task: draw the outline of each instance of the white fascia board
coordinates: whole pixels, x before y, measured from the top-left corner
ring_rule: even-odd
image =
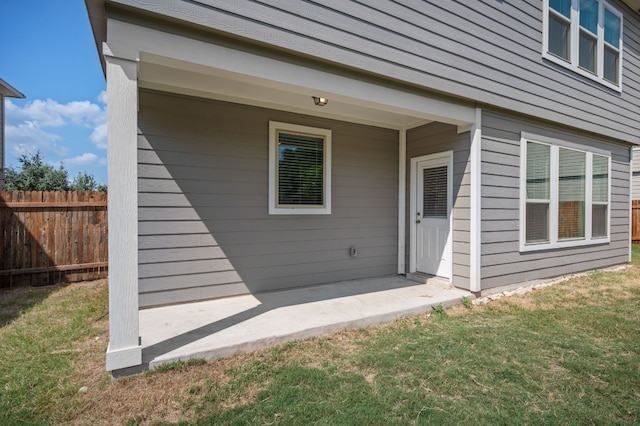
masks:
[[[327,97],[344,100],[354,104],[410,115],[429,120],[443,122],[455,125],[466,125],[475,121],[475,108],[446,101],[426,94],[415,94],[354,79],[305,66],[282,61],[169,33],[110,19],[108,23],[108,45],[118,57],[137,58],[146,61],[160,60],[166,58],[184,62],[185,67],[194,64],[229,73],[236,79],[244,79],[250,83],[259,80],[261,84],[268,84],[273,87],[295,87],[311,89]],[[147,54],[156,56],[156,59],[146,56]]]

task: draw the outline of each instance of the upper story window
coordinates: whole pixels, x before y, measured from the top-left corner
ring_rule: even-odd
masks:
[[[271,121],[269,127],[269,214],[331,214],[331,130]]]
[[[622,38],[623,19],[621,14],[604,0],[544,0],[543,57],[619,91],[621,90]]]

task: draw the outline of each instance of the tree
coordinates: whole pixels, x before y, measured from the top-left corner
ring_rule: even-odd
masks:
[[[106,191],[107,189],[106,185],[97,183],[93,175],[89,174],[89,173],[85,171],[83,172],[79,172],[75,179],[73,181],[71,185],[71,190],[78,191]]]
[[[42,156],[38,150],[35,154],[22,154],[18,160],[20,164],[18,168],[10,167],[6,168],[6,190],[11,191],[58,191],[81,190],[95,190],[106,191],[106,186],[97,184],[94,177],[86,172],[80,173],[78,175],[71,185],[69,182],[68,172],[61,163],[58,168],[48,164],[45,164]]]
[[[61,164],[57,170],[53,166],[45,164],[39,151],[34,154],[23,154],[18,160],[21,166],[17,169],[10,166],[6,171],[6,189],[20,191],[69,191],[68,177],[68,173]]]

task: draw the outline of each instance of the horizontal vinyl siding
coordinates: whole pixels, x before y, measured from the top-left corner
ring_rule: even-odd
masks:
[[[398,132],[235,104],[142,91],[140,101],[138,160],[140,292],[140,305],[145,306],[264,291],[397,273]],[[268,208],[268,124],[271,120],[332,129],[332,214],[269,216]],[[358,248],[358,257],[351,258],[348,249],[353,246]]]
[[[481,212],[482,228],[482,260],[481,265],[482,289],[553,277],[627,262],[629,251],[629,147],[610,141],[597,140],[592,137],[578,134],[498,113],[483,111],[482,122],[482,208]],[[611,167],[611,214],[610,243],[563,249],[527,252],[519,253],[519,243],[520,139],[522,131],[554,138],[574,144],[582,144],[587,151],[590,147],[610,151],[612,160]]]
[[[414,224],[415,212],[410,211],[411,166],[411,158],[453,150],[453,251],[452,268],[453,272],[452,283],[458,287],[468,289],[470,284],[469,279],[470,218],[469,214],[470,196],[470,172],[469,165],[470,143],[470,136],[469,131],[458,135],[456,126],[440,123],[433,123],[407,131],[407,178],[406,191],[407,208],[406,221],[407,225],[406,234],[406,265],[409,265],[410,247],[410,228]]]
[[[640,105],[640,17],[619,0],[609,0],[624,16],[622,79],[623,90],[621,94],[557,65],[542,59],[542,0],[528,0],[509,2],[487,0],[469,1],[437,1],[371,2],[336,0],[297,2],[278,0],[263,2],[212,0],[189,1],[185,0],[115,0],[153,13],[194,23],[200,26],[262,44],[267,44],[299,54],[410,84],[557,122],[622,140],[640,143],[640,122],[636,119]]]

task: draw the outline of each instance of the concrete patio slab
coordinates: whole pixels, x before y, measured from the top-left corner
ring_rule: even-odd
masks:
[[[418,284],[398,275],[368,279],[347,281],[318,286],[169,306],[140,310],[140,331],[142,338],[143,363],[148,369],[179,360],[220,358],[256,350],[289,341],[311,337],[346,329],[358,328],[390,321],[403,316],[428,312],[434,304],[448,306],[460,302],[463,297],[473,297],[470,292],[454,288],[446,288],[437,282]]]

